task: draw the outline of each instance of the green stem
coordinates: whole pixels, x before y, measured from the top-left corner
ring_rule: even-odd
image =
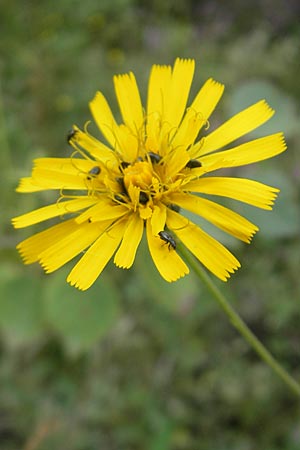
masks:
[[[243,320],[228,302],[226,298],[215,285],[202,266],[185,247],[179,244],[178,246],[181,254],[189,265],[206,286],[224,311],[232,324],[240,333],[257,353],[269,366],[289,387],[296,395],[300,396],[300,386],[295,379],[291,377],[288,373],[276,360],[272,355],[252,332]]]

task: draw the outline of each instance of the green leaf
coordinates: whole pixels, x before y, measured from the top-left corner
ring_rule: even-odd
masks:
[[[204,310],[202,293],[202,286],[195,277],[191,273],[173,283],[169,283],[162,278],[155,266],[148,249],[147,244],[145,239],[142,240],[134,269],[137,275],[131,278],[125,287],[125,293],[138,302],[143,298],[147,298],[161,306],[167,311],[180,315],[184,315],[195,310],[195,305],[199,304],[194,300],[201,295],[201,305],[202,311]]]
[[[61,336],[68,350],[72,353],[76,353],[88,349],[97,341],[106,335],[114,324],[119,314],[119,296],[117,291],[111,284],[107,278],[102,276],[88,291],[80,291],[69,285],[66,281],[66,270],[61,270],[48,280],[45,298],[46,308],[46,316],[50,324]]]
[[[43,326],[43,304],[40,297],[41,287],[41,281],[36,278],[17,274],[9,279],[1,280],[0,316],[0,325],[9,343],[17,346],[25,341],[34,339],[41,333]]]

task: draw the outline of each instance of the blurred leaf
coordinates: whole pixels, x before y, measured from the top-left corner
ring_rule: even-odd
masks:
[[[166,417],[161,416],[158,411],[154,411],[157,419],[160,419],[159,427],[152,436],[149,446],[149,450],[169,450],[171,447],[171,442],[174,425],[171,420]]]
[[[279,188],[280,192],[274,206],[272,211],[261,210],[247,205],[238,205],[238,210],[250,218],[253,222],[259,226],[260,230],[259,237],[276,239],[281,238],[288,238],[298,236],[300,231],[300,210],[297,198],[296,187],[293,182],[292,178],[287,176],[284,172],[274,169],[255,167],[255,177],[267,184]],[[247,169],[242,173],[247,177],[253,178],[252,173],[253,169]]]
[[[178,313],[183,315],[193,308],[194,304],[194,300],[198,298],[201,291],[201,287],[195,278],[190,274],[178,280],[174,283],[166,282],[161,276],[155,266],[149,252],[144,238],[136,260],[134,269],[138,274],[126,284],[126,289],[128,295],[132,298],[145,298],[146,295],[155,302],[169,311]]]
[[[269,82],[262,80],[254,80],[242,84],[233,91],[228,101],[229,110],[232,115],[237,113],[247,107],[262,99],[266,100],[270,106],[274,109],[276,113],[268,122],[257,129],[251,132],[251,136],[255,138],[280,131],[283,131],[287,137],[291,136],[298,130],[299,124],[299,119],[296,106],[296,102],[282,91]]]
[[[118,316],[119,310],[118,304],[119,298],[118,293],[114,287],[105,279],[98,280],[88,291],[82,292],[69,285],[66,281],[66,272],[62,270],[48,280],[45,298],[46,306],[46,316],[51,326],[60,333],[68,349],[72,352],[77,352],[87,349],[94,343],[106,335],[114,324]]]
[[[39,279],[31,277],[31,278],[20,275],[8,280],[2,280],[1,285],[0,312],[0,325],[4,332],[10,343],[17,344],[27,340],[31,340],[39,335],[42,329],[44,312],[41,300],[41,283]]]

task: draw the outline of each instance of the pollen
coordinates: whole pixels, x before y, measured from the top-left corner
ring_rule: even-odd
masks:
[[[134,164],[127,167],[124,171],[124,185],[128,191],[130,184],[143,190],[148,190],[152,182],[153,174],[152,168],[148,162],[139,161]]]

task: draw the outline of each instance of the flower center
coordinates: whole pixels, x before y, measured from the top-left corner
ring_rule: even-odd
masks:
[[[128,190],[130,185],[133,185],[142,189],[143,190],[147,190],[151,184],[153,175],[152,169],[149,163],[143,161],[139,161],[132,165],[131,165],[124,169],[124,184],[126,189]]]

